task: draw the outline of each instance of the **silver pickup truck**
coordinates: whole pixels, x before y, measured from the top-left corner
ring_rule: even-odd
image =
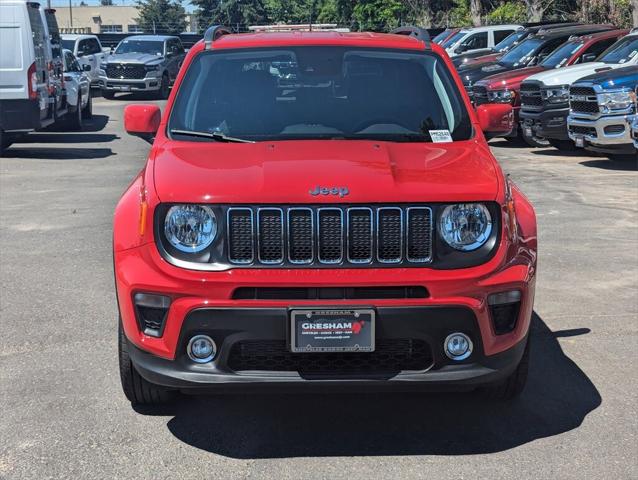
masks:
[[[164,99],[168,97],[170,87],[175,80],[185,56],[184,48],[179,38],[174,36],[154,35],[138,35],[128,37],[120,42],[112,54],[105,59],[100,65],[99,74],[99,81],[103,97],[111,99],[118,92],[145,92],[154,93],[156,97]]]

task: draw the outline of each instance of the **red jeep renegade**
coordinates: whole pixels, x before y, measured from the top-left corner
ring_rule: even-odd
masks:
[[[511,105],[483,105],[475,112],[448,57],[420,28],[406,27],[389,34],[320,32],[232,34],[224,27],[212,27],[187,56],[163,114],[153,105],[130,105],[125,110],[126,131],[153,142],[146,165],[120,200],[114,217],[114,265],[120,316],[119,357],[123,392],[135,404],[165,402],[176,392],[214,392],[242,386],[374,387],[485,390],[500,398],[511,398],[523,390],[528,366],[528,336],[534,296],[537,248],[535,212],[527,199],[504,175],[488,147],[483,131],[501,133],[511,127]]]

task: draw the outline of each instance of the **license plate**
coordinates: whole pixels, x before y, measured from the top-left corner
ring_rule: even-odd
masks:
[[[581,148],[585,146],[584,138],[582,137],[576,137],[575,139],[575,143],[576,147],[581,147]]]
[[[297,353],[320,352],[373,352],[375,348],[375,311],[371,309],[318,309],[316,310],[292,310],[290,315],[291,327],[291,351]]]
[[[529,137],[533,136],[532,129],[531,127],[527,126],[525,128],[525,134],[528,138]]]

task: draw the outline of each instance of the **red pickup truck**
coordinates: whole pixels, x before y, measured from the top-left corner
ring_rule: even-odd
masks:
[[[529,201],[502,171],[489,148],[482,130],[500,133],[511,129],[510,105],[487,105],[474,110],[448,57],[421,28],[406,27],[390,34],[321,32],[233,34],[223,27],[212,27],[188,53],[162,116],[157,105],[129,105],[124,112],[126,130],[153,143],[145,166],[121,198],[114,215],[114,263],[119,315],[119,360],[123,390],[131,403],[152,404],[170,400],[178,391],[215,392],[239,387],[378,388],[481,389],[506,400],[520,393],[525,384],[529,354],[529,330],[535,290],[537,242],[535,213]]]

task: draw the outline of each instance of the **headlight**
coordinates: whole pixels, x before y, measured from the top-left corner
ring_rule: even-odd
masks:
[[[504,90],[498,90],[488,91],[487,96],[488,94],[488,101],[491,103],[512,103],[515,97],[515,92],[506,89]]]
[[[624,89],[622,90],[607,92],[598,94],[598,103],[601,107],[602,112],[605,113],[615,110],[627,110],[635,103],[635,94],[630,90]]]
[[[145,65],[146,72],[147,71],[156,71],[160,69],[160,67],[157,63],[156,65]]]
[[[569,87],[565,86],[553,88],[545,88],[541,90],[541,95],[544,100],[550,103],[559,104],[564,103],[568,103],[569,99]]]
[[[165,218],[164,233],[171,245],[182,252],[193,253],[199,252],[206,248],[212,243],[216,236],[217,232],[217,222],[214,213],[209,207],[196,205],[178,205],[170,208]]]
[[[492,228],[492,220],[489,212],[485,205],[478,203],[469,203],[465,204],[458,204],[447,206],[442,212],[439,223],[439,232],[443,240],[454,249],[465,251],[470,251],[475,250],[482,246],[489,238]]]

